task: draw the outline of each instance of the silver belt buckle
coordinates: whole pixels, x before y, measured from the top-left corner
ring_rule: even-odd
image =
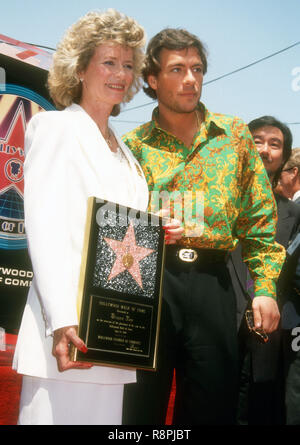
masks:
[[[198,257],[197,251],[193,249],[189,249],[185,248],[186,249],[180,249],[178,252],[179,259],[185,262],[195,262]]]

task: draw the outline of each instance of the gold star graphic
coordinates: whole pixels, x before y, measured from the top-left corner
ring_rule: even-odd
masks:
[[[142,259],[151,254],[155,250],[139,246],[136,243],[135,235],[134,230],[132,223],[130,223],[127,230],[122,242],[117,240],[109,238],[104,238],[104,239],[115,253],[116,255],[116,259],[109,276],[108,281],[112,280],[115,277],[124,271],[127,270],[142,289],[143,289],[139,263]]]

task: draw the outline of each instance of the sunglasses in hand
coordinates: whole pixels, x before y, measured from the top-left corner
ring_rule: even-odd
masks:
[[[251,310],[247,310],[245,314],[247,325],[250,331],[255,333],[260,339],[262,341],[265,343],[269,340],[269,338],[267,334],[265,332],[263,328],[259,328],[255,327],[254,322],[254,318],[253,311]]]

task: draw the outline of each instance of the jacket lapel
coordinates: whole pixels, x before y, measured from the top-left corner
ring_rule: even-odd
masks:
[[[132,203],[128,203],[128,194],[124,188],[120,186],[120,182],[118,177],[112,177],[115,173],[116,161],[98,127],[91,117],[87,114],[83,108],[76,104],[72,104],[70,107],[66,108],[64,112],[69,114],[68,118],[70,119],[74,132],[89,160],[90,167],[94,170],[99,186],[99,192],[97,197],[122,204],[127,206],[145,210],[148,202],[148,189],[146,181],[137,162],[129,150],[117,135],[111,125],[109,125],[115,136],[127,160],[132,172],[129,179],[132,183],[132,186],[135,191],[135,195]]]

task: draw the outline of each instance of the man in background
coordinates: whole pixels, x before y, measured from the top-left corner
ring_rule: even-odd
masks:
[[[284,166],[281,173],[280,181],[281,191],[283,195],[300,205],[300,148],[294,148],[291,155],[289,159]]]
[[[299,336],[300,332],[300,265],[298,263],[295,278],[293,282],[292,290],[288,301],[284,304],[282,314],[283,342],[283,346],[285,370],[285,375],[286,383],[285,387],[286,421],[288,425],[300,425],[300,346]],[[285,164],[281,173],[280,181],[281,193],[298,205],[300,204],[300,148],[294,148],[289,159]]]
[[[246,266],[242,261],[240,245],[231,255],[228,263],[237,299],[239,336],[241,351],[241,382],[240,387],[238,416],[240,424],[284,424],[283,393],[283,384],[284,380],[281,353],[282,331],[279,330],[269,335],[268,343],[262,343],[257,335],[249,331],[244,317],[246,309],[251,305],[252,297],[252,281]],[[268,175],[273,188],[276,187],[285,164],[291,155],[292,135],[288,127],[284,124],[271,116],[265,116],[252,120],[249,124],[249,128]],[[278,210],[278,217],[276,235],[276,241],[286,248],[299,231],[300,221],[300,208],[286,198],[275,193]],[[287,260],[281,274],[277,287],[277,294],[281,308],[290,297],[298,257],[295,254]]]

